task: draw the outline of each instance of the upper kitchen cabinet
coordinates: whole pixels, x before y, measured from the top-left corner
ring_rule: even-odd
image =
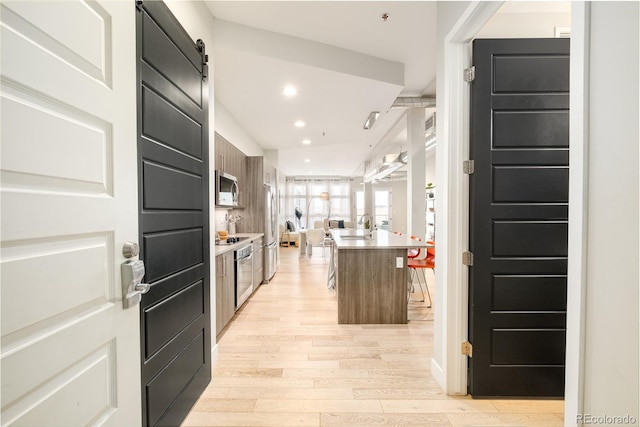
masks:
[[[238,203],[238,207],[242,207],[246,206],[247,200],[247,179],[245,167],[247,156],[227,140],[219,134],[215,132],[215,169],[222,172],[235,176],[238,181],[239,190]]]
[[[254,232],[265,232],[266,202],[264,198],[265,190],[265,185],[270,185],[275,192],[277,185],[276,173],[277,169],[262,156],[250,156],[246,158],[247,182],[247,209],[245,213],[245,224]]]

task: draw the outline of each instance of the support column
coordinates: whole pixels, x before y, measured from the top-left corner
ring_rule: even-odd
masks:
[[[374,217],[373,219],[374,213],[374,203],[373,184],[370,182],[362,184],[364,185],[364,212],[372,215],[372,226],[373,228]],[[357,217],[356,220],[360,220]]]
[[[407,152],[408,156],[407,173],[407,234],[414,235],[426,240],[425,196],[426,178],[425,173],[426,163],[424,130],[425,112],[425,108],[410,108],[407,112]]]

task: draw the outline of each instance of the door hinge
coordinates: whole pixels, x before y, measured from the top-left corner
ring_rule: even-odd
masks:
[[[462,343],[461,349],[461,353],[466,356],[471,357],[472,357],[473,349],[472,345],[470,342],[466,341]]]
[[[208,55],[206,54],[206,50],[204,41],[202,39],[198,39],[196,42],[196,46],[198,51],[200,54],[202,59],[201,63],[202,67],[202,81],[206,81],[208,77]]]
[[[138,10],[142,10],[143,0],[136,0],[136,7]]]
[[[468,251],[464,252],[463,251],[462,261],[464,266],[473,266],[474,258],[473,253]]]
[[[464,81],[467,82],[473,82],[475,79],[475,66],[471,66],[471,67],[464,70]]]
[[[466,160],[464,161],[463,162],[463,173],[467,174],[469,175],[474,173],[474,167],[475,165],[474,160]]]

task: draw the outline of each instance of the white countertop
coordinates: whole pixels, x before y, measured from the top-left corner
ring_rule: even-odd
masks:
[[[335,244],[338,249],[382,249],[405,248],[423,248],[431,246],[425,243],[410,239],[410,236],[399,235],[383,230],[374,231],[372,238],[366,237],[369,232],[364,230],[342,229],[332,229],[330,231]]]
[[[239,248],[245,246],[249,243],[253,241],[264,236],[264,233],[236,233],[233,237],[241,237],[246,238],[240,242],[232,243],[224,243],[215,245],[215,256],[218,256],[222,254]]]

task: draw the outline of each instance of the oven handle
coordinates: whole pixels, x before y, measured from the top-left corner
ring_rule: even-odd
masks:
[[[239,262],[246,261],[244,260],[249,260],[253,258],[253,252],[249,253],[248,255],[238,259]]]

